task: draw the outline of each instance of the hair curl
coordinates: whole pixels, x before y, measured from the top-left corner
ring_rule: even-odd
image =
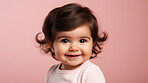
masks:
[[[40,44],[40,48],[47,54],[47,53],[51,52],[53,58],[55,58],[57,60],[55,57],[55,55],[49,47],[49,42],[53,43],[55,39],[55,33],[59,31],[68,31],[73,30],[78,27],[82,25],[87,24],[89,26],[91,33],[92,38],[94,43],[95,43],[92,49],[92,54],[93,52],[94,56],[91,56],[90,59],[95,57],[101,52],[102,48],[101,46],[103,43],[107,38],[107,35],[104,31],[103,34],[104,34],[102,38],[98,33],[98,25],[96,17],[92,14],[92,12],[89,8],[85,7],[82,7],[81,5],[74,3],[70,3],[72,4],[68,4],[61,7],[58,7],[49,12],[50,13],[46,16],[42,29],[43,33],[45,38],[43,39],[39,39],[38,35],[42,33],[39,33],[37,34],[35,38],[36,38],[36,42]]]

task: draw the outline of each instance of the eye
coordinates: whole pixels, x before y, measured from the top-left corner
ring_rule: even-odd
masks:
[[[86,39],[82,39],[81,38],[80,43],[84,43],[88,41]]]
[[[61,41],[62,43],[66,43],[71,42],[67,39],[62,39]]]

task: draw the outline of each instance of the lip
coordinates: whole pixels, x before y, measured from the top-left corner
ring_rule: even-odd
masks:
[[[65,56],[72,57],[77,57],[81,55],[67,55]]]
[[[81,56],[81,54],[77,54],[75,55],[66,55],[64,56],[73,57],[77,57]]]

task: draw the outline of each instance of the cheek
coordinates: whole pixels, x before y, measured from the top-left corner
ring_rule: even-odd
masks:
[[[59,55],[63,54],[66,50],[66,46],[61,45],[57,44],[56,45],[55,43],[54,48],[55,55]]]
[[[88,45],[88,46],[83,47],[83,51],[86,51],[83,53],[92,54],[92,45]]]

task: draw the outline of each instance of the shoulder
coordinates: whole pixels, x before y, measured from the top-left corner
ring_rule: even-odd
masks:
[[[85,81],[85,83],[105,83],[105,79],[103,74],[100,68],[96,65],[92,63],[85,69],[83,76]]]
[[[49,68],[47,73],[50,73],[56,70],[58,66],[58,64],[56,65],[54,65]]]
[[[54,65],[50,67],[47,72],[45,79],[45,83],[48,83],[48,81],[52,76],[55,72],[58,66],[59,65]]]

